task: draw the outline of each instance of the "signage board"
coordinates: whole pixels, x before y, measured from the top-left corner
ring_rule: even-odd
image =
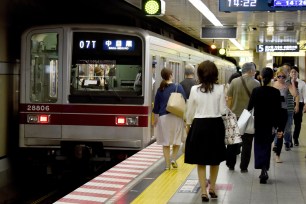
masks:
[[[282,44],[274,45],[267,45],[261,44],[256,46],[256,52],[299,52],[299,45],[295,44],[291,44],[281,45]]]
[[[227,27],[223,26],[219,27],[217,26],[215,27],[202,27],[201,34],[201,38],[214,39],[223,39],[236,38],[237,34],[237,28],[235,27]]]

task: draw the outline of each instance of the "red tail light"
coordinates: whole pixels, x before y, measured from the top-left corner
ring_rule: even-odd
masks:
[[[138,116],[117,116],[115,120],[116,125],[134,126],[138,126]]]
[[[39,115],[38,119],[38,123],[49,123],[49,115]]]
[[[122,116],[118,117],[116,117],[116,124],[119,125],[126,125],[126,118]]]
[[[50,123],[50,115],[42,114],[30,114],[28,115],[27,116],[27,122],[30,123],[36,123],[45,124]]]

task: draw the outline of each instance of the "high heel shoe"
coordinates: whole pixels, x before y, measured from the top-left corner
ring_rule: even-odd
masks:
[[[209,202],[209,199],[207,194],[202,194],[201,199],[202,197],[202,202]]]
[[[210,194],[211,198],[218,198],[218,197],[214,190],[210,189],[209,192],[209,196]]]

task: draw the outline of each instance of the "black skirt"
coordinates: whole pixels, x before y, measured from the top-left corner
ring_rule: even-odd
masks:
[[[225,129],[223,121],[221,117],[216,118],[196,118],[194,119],[189,132],[186,140],[185,155],[185,163],[193,164],[208,165],[218,165],[226,159],[226,148],[224,140],[225,138]]]

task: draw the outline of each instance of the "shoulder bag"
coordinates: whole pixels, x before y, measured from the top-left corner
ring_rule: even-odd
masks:
[[[245,134],[245,133],[249,134],[253,134],[255,133],[254,122],[254,109],[253,109],[249,112],[248,110],[248,115],[246,112],[247,110],[245,109],[241,115],[242,116],[245,112],[245,114],[249,116],[247,118],[243,117],[242,119],[242,117],[239,118],[238,123],[239,124],[243,124],[243,126],[239,126],[242,128],[240,128],[241,134]],[[248,89],[242,76],[241,77],[242,83],[249,97],[251,96],[250,91]],[[241,118],[242,121],[240,122],[239,123],[240,118]]]
[[[181,118],[185,117],[184,116],[185,108],[186,105],[185,100],[182,94],[178,92],[177,93],[178,85],[179,84],[174,84],[176,85],[176,89],[175,92],[172,92],[169,98],[166,109],[169,112]]]

